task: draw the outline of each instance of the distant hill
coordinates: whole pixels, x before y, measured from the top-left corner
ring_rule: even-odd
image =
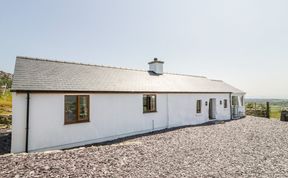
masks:
[[[3,71],[0,71],[0,87],[6,85],[7,83],[7,87],[10,88],[11,88],[12,84],[12,82],[13,74],[8,73]]]
[[[13,75],[9,73],[2,71],[0,71],[0,78],[5,78],[12,79]]]

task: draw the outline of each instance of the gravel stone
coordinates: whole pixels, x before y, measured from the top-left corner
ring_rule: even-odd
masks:
[[[269,120],[264,118],[248,117],[247,118],[223,123],[204,126],[194,126],[133,138],[119,143],[75,149],[52,152],[21,154],[9,154],[0,156],[0,177],[288,177],[288,123],[279,121]]]

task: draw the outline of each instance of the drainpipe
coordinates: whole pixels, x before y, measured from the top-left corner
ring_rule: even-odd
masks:
[[[30,94],[28,91],[27,96],[27,103],[26,110],[27,108],[26,115],[26,137],[25,148],[25,152],[28,153],[28,145],[29,141],[28,143],[29,139],[28,141],[29,135],[29,115],[30,101]]]
[[[233,114],[232,105],[232,93],[229,94],[230,106],[230,120],[234,119],[233,118]]]
[[[169,127],[169,95],[167,92],[166,99],[166,104],[167,110],[166,108],[167,112],[166,114],[167,114],[166,118],[167,116],[167,130]]]

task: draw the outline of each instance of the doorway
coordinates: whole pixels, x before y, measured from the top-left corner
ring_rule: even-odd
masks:
[[[213,98],[209,100],[209,119],[211,120],[212,119],[216,119],[216,100],[217,99]]]

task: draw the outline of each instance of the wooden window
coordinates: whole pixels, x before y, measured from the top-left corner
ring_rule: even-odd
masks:
[[[196,107],[196,111],[197,113],[201,113],[202,105],[202,100],[197,100]]]
[[[153,112],[157,112],[156,109],[156,95],[152,94],[154,95],[143,95],[143,112],[146,113]]]
[[[89,96],[87,95],[66,95],[65,98],[65,119],[64,123],[67,124],[79,123],[84,122],[89,122]]]
[[[220,100],[220,105],[222,105],[222,100]]]
[[[228,108],[228,100],[226,99],[224,99],[224,108]]]

